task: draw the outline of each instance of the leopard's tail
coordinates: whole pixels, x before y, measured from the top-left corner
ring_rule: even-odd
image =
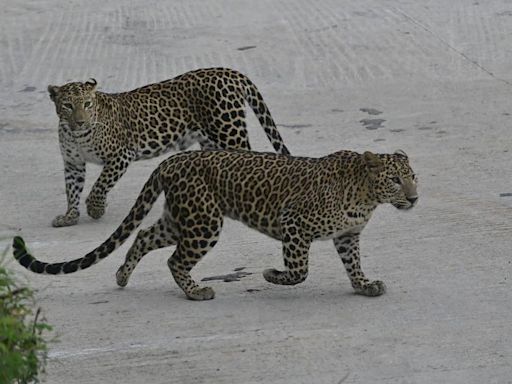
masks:
[[[128,214],[113,234],[98,247],[84,256],[80,258],[65,262],[55,263],[49,263],[38,260],[28,252],[24,240],[18,236],[13,239],[13,253],[16,260],[24,267],[35,273],[42,274],[52,274],[52,275],[73,273],[90,267],[105,258],[124,243],[127,238],[135,231],[149,212],[163,189],[163,186],[160,179],[161,164],[152,174],[144,186],[135,203]]]
[[[261,94],[253,82],[248,78],[244,76],[243,82],[245,91],[244,97],[247,102],[255,114],[259,121],[272,145],[277,153],[287,155],[291,154],[285,145],[267,106]]]

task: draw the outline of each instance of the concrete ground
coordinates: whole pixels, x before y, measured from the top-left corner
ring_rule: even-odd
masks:
[[[511,288],[512,180],[510,123],[512,111],[512,2],[508,0],[388,0],[340,1],[277,0],[159,1],[155,0],[111,1],[3,0],[0,16],[0,236],[5,247],[12,236],[21,232],[38,258],[56,262],[80,256],[99,245],[124,217],[150,172],[162,158],[133,164],[109,196],[108,214],[96,223],[84,214],[78,226],[58,229],[50,227],[51,218],[65,210],[62,164],[58,148],[56,115],[46,91],[46,85],[97,78],[100,90],[116,92],[168,78],[199,67],[226,66],[245,72],[260,88],[290,150],[297,155],[319,156],[342,149],[390,152],[400,148],[407,152],[420,179],[420,201],[416,209],[403,214],[389,205],[379,208],[362,236],[363,269],[369,277],[385,280],[389,292],[375,299],[355,295],[331,242],[315,243],[311,250],[311,269],[307,282],[291,288],[266,284],[260,273],[265,268],[282,266],[279,244],[235,222],[228,222],[218,245],[194,270],[197,279],[228,274],[239,268],[251,274],[234,282],[210,281],[218,296],[211,302],[186,301],[165,267],[170,250],[156,251],[143,261],[126,289],[118,289],[113,276],[129,245],[91,269],[75,275],[52,277],[29,274],[8,257],[8,266],[38,290],[38,299],[57,338],[51,345],[46,383],[57,383],[512,383],[512,301]],[[254,150],[272,149],[252,114],[248,124]],[[100,170],[89,166],[86,193]],[[158,204],[151,216],[156,218],[161,208]]]

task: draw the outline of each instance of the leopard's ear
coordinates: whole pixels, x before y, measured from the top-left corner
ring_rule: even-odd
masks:
[[[384,168],[384,164],[381,159],[377,155],[372,153],[373,152],[366,151],[363,155],[363,159],[366,165],[368,170],[371,175],[376,175],[380,173]]]
[[[407,159],[408,159],[408,156],[403,150],[399,149],[397,150],[393,153],[404,157]]]
[[[85,81],[85,85],[88,90],[92,92],[95,91],[97,85],[97,81],[93,78],[90,78],[86,83]]]
[[[47,89],[48,89],[49,95],[51,99],[51,100],[55,102],[57,96],[59,91],[60,87],[51,85],[49,85]]]

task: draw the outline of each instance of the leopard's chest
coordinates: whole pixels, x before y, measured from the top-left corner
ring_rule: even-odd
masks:
[[[93,139],[92,134],[87,134],[87,132],[81,133],[73,132],[75,133],[68,133],[61,135],[61,142],[63,153],[66,158],[78,159],[82,161],[102,165],[106,156],[108,156],[102,148],[98,148],[98,146]]]
[[[103,160],[98,152],[92,148],[91,148],[87,146],[81,147],[83,146],[79,147],[79,148],[81,155],[85,162],[93,163],[95,164],[102,165],[104,164],[104,160]]]

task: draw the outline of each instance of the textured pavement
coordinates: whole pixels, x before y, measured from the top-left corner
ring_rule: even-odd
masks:
[[[355,295],[331,241],[312,245],[310,275],[305,283],[289,288],[265,283],[261,270],[282,265],[279,243],[228,220],[219,243],[193,271],[197,279],[234,273],[235,267],[251,274],[232,282],[210,281],[218,296],[212,302],[189,302],[171,278],[166,265],[169,250],[156,251],[143,260],[125,290],[116,287],[114,275],[130,244],[86,272],[60,277],[36,276],[10,261],[9,267],[38,290],[38,299],[55,331],[46,378],[47,383],[394,383],[512,383],[512,301],[511,288],[512,180],[510,127],[512,112],[512,2],[492,0],[415,1],[411,0],[309,1],[246,0],[110,1],[3,0],[0,21],[0,229],[1,245],[8,246],[10,237],[21,232],[38,258],[56,262],[78,257],[99,245],[124,217],[147,177],[162,158],[133,164],[109,196],[108,214],[97,223],[86,216],[84,207],[79,225],[55,230],[49,222],[66,207],[55,111],[46,91],[47,85],[96,78],[101,90],[115,92],[170,78],[194,68],[216,66],[236,68],[249,76],[260,89],[292,154],[319,156],[341,149],[391,152],[399,148],[407,152],[420,179],[418,207],[404,214],[387,205],[379,208],[361,237],[363,269],[369,277],[385,280],[389,292],[375,299]],[[272,149],[252,113],[248,125],[254,150]],[[99,166],[89,166],[84,197],[99,173]],[[162,209],[158,203],[146,223],[150,224]]]

